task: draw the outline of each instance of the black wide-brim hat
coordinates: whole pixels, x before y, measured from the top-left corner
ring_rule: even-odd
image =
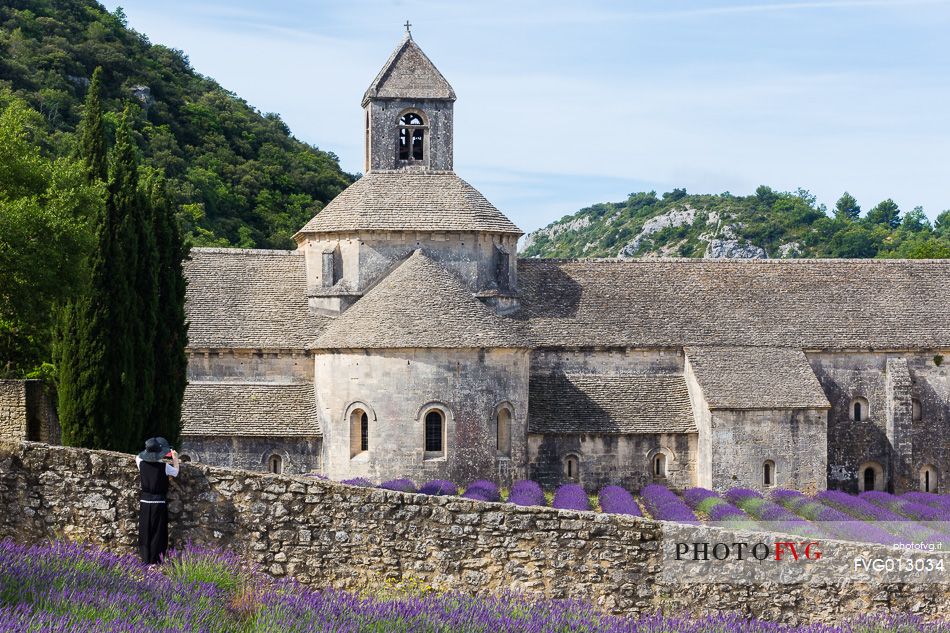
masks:
[[[145,450],[138,454],[142,461],[158,462],[170,453],[171,447],[167,440],[161,437],[154,437],[145,441]]]

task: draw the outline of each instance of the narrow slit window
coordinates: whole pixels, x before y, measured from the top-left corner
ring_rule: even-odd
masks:
[[[653,457],[653,473],[655,477],[666,477],[667,468],[666,459],[666,455],[663,453],[659,453]]]
[[[282,460],[280,456],[275,454],[270,456],[268,462],[268,469],[270,473],[277,474],[281,474],[283,469]]]
[[[579,477],[579,461],[577,457],[572,454],[565,459],[565,474],[567,479],[571,481],[577,481]]]
[[[502,408],[498,413],[496,419],[496,448],[498,456],[506,457],[510,457],[511,453],[511,412],[506,408]]]
[[[361,409],[355,409],[350,416],[350,454],[351,458],[364,452],[369,450],[369,422],[367,412]]]
[[[368,415],[364,412],[361,417],[360,424],[360,447],[361,451],[367,451],[369,447],[368,436]]]
[[[763,486],[772,486],[775,482],[774,478],[775,474],[774,469],[774,462],[770,460],[764,462],[763,469]]]

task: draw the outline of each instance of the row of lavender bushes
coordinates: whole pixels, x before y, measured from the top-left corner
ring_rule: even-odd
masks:
[[[813,538],[833,538],[890,544],[909,541],[928,542],[947,542],[950,538],[949,529],[938,529],[915,522],[950,522],[950,496],[912,492],[898,496],[882,492],[867,492],[857,496],[838,491],[824,491],[812,497],[794,490],[776,489],[767,496],[753,489],[735,488],[722,494],[700,487],[686,489],[681,496],[662,485],[650,484],[640,490],[640,500],[644,509],[655,519],[697,524],[700,516],[737,527],[752,528],[758,523],[767,522],[770,528]],[[410,479],[397,479],[380,483],[379,488],[432,495],[457,495],[474,500],[496,502],[503,500],[498,485],[486,480],[478,480],[461,489],[449,480],[434,480],[417,487]],[[604,486],[596,497],[602,512],[634,516],[644,515],[634,496],[623,487]],[[580,485],[571,483],[557,487],[550,505],[554,508],[585,511],[594,509],[591,498]],[[547,506],[545,494],[538,482],[521,480],[514,483],[506,501],[523,506]],[[353,485],[372,487],[373,483],[361,477],[341,482]]]

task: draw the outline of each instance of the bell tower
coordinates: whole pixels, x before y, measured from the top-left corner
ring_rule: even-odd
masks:
[[[362,102],[365,120],[365,172],[402,170],[419,171],[453,171],[453,108],[456,95],[449,83],[413,40],[407,22],[407,33],[364,94]]]

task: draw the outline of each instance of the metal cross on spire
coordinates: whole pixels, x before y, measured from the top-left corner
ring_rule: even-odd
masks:
[[[405,26],[406,30],[406,32],[411,38],[411,34],[410,27],[412,26],[410,22],[407,20],[404,26]]]

